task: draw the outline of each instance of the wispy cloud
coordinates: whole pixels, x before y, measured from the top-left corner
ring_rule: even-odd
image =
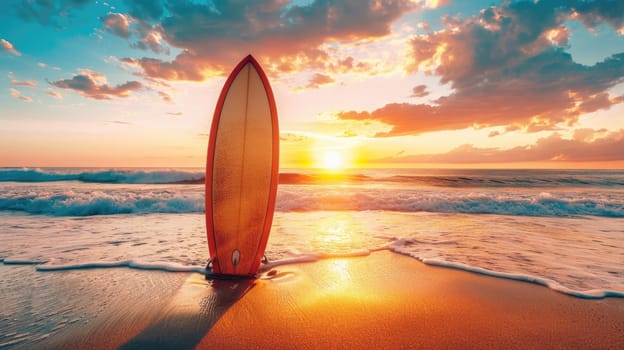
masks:
[[[167,93],[162,91],[158,91],[158,94],[163,100],[164,101],[168,103],[173,103],[173,100],[170,94]]]
[[[624,129],[613,132],[608,132],[604,130],[579,129],[572,138],[567,139],[555,132],[551,136],[539,139],[535,144],[508,149],[490,148],[480,148],[470,144],[465,144],[454,149],[447,153],[423,155],[413,155],[389,158],[382,160],[386,162],[440,163],[494,163],[517,162],[545,162],[549,161],[556,162],[564,161],[571,162],[596,161],[617,161],[624,160]]]
[[[45,93],[50,96],[54,97],[56,99],[61,100],[63,99],[63,95],[51,89],[47,89]]]
[[[0,39],[0,47],[7,52],[8,52],[16,56],[21,56],[21,53],[15,49],[14,45],[8,41],[4,39]]]
[[[19,99],[25,102],[27,102],[29,103],[33,101],[30,97],[22,95],[22,94],[19,90],[12,88],[8,89],[10,90],[11,96],[17,99]]]
[[[37,86],[38,84],[38,82],[33,80],[22,81],[14,79],[12,79],[11,82],[11,84],[19,86],[27,87],[31,87],[32,88]]]

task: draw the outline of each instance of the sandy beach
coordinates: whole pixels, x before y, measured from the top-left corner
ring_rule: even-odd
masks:
[[[398,254],[382,251],[366,257],[322,260],[312,263],[281,266],[255,280],[239,281],[207,281],[199,274],[177,274],[126,269],[82,270],[69,273],[85,275],[100,275],[99,285],[107,275],[116,282],[106,287],[104,310],[85,323],[76,325],[28,346],[32,348],[155,349],[177,348],[182,349],[269,349],[373,348],[384,349],[415,348],[489,348],[620,349],[624,347],[624,299],[586,300],[565,295],[537,285],[484,276],[445,268],[428,266]],[[87,290],[102,287],[85,280],[83,284],[75,287]],[[66,280],[61,271],[57,281]]]

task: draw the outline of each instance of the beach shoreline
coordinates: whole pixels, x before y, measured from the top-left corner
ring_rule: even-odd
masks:
[[[316,262],[281,266],[253,281],[207,281],[201,274],[172,274],[183,283],[172,293],[161,292],[140,303],[133,303],[139,293],[89,322],[31,344],[29,348],[71,348],[126,349],[153,348],[240,349],[267,348],[294,349],[341,348],[580,348],[615,349],[624,347],[624,298],[588,300],[573,297],[536,285],[423,264],[413,259],[386,251],[379,251],[365,257],[323,259]],[[118,274],[117,293],[111,293],[111,298],[129,288],[138,288],[124,283],[123,279],[147,277],[155,272],[140,270],[136,276],[123,269],[84,270],[79,273],[101,271],[105,274]]]

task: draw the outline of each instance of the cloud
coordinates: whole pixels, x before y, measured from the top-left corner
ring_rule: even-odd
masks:
[[[39,67],[43,69],[49,67],[54,70],[59,71],[62,69],[60,67],[50,66],[47,64],[42,62],[38,62],[37,65]]]
[[[488,134],[488,138],[489,136],[490,138],[498,136],[502,134],[500,131],[496,130],[492,131]]]
[[[182,56],[178,56],[178,58],[172,62],[165,62],[159,59],[151,58],[140,58],[142,59],[124,58],[120,59],[121,62],[131,66],[142,68],[144,74],[148,77],[169,80],[179,80],[200,81],[204,80],[203,66],[193,59],[191,58],[187,60]]]
[[[173,103],[173,100],[170,94],[167,93],[162,91],[158,91],[158,95],[166,102],[169,103]]]
[[[565,139],[555,132],[549,137],[539,139],[534,145],[521,146],[505,150],[494,148],[479,148],[469,144],[462,145],[446,153],[427,155],[415,155],[383,159],[384,162],[447,163],[482,163],[527,162],[561,161],[574,162],[599,161],[619,161],[624,160],[624,129],[609,133],[605,130],[579,129],[571,139]]]
[[[452,0],[425,0],[424,2],[424,6],[427,8],[434,9],[447,5],[452,2],[450,1]]]
[[[321,87],[322,86],[331,84],[335,82],[335,79],[328,75],[323,74],[319,73],[315,73],[309,81],[308,84],[303,87],[302,87],[297,90],[313,89],[317,89]]]
[[[32,102],[32,98],[22,95],[22,93],[20,91],[13,88],[11,88],[9,89],[12,97],[19,99],[25,102]]]
[[[184,114],[181,112],[167,112],[168,115],[175,116],[181,116]]]
[[[428,93],[430,92],[426,91],[427,87],[426,85],[417,85],[419,86],[415,86],[412,90],[412,94],[411,97],[424,97],[428,95],[430,94]]]
[[[38,82],[33,80],[23,81],[21,81],[13,79],[11,82],[14,85],[28,87],[36,87],[38,84]]]
[[[391,24],[407,12],[415,10],[420,6],[411,0],[385,0],[371,1],[349,0],[334,2],[316,0],[303,6],[280,0],[263,0],[254,2],[216,1],[209,3],[201,3],[185,1],[167,2],[162,8],[153,1],[129,1],[132,15],[155,28],[167,44],[182,50],[172,62],[151,58],[126,58],[141,68],[146,76],[169,80],[203,80],[214,75],[223,75],[231,69],[232,64],[250,52],[261,59],[270,74],[291,72],[303,67],[322,70],[344,67],[341,63],[352,64],[351,69],[359,69],[358,62],[339,62],[346,58],[330,54],[330,49],[322,47],[326,42],[367,40],[391,34]],[[150,8],[146,14],[139,13],[141,8]]]
[[[20,4],[15,6],[14,10],[19,17],[24,20],[30,20],[38,22],[45,26],[49,25],[58,28],[63,28],[66,26],[66,22],[71,18],[72,10],[82,7],[91,1],[89,0],[40,0],[36,1],[28,0],[22,0]]]
[[[286,132],[284,133],[280,133],[280,140],[281,142],[290,143],[299,143],[308,141],[311,138],[308,136],[299,134],[291,132]]]
[[[605,0],[601,1],[586,1],[588,2],[579,1],[577,6],[575,6],[575,16],[585,24],[588,28],[594,28],[603,23],[607,23],[622,34],[624,33],[624,2],[617,0]]]
[[[139,40],[130,44],[130,47],[145,50],[150,50],[156,53],[169,53],[169,48],[163,45],[161,30],[159,26],[153,26],[146,22],[138,20],[131,15],[112,12],[101,18],[101,20],[106,30],[122,38],[130,40],[131,34],[136,34],[139,38]]]
[[[121,37],[126,38],[130,38],[130,30],[129,32],[130,24],[130,18],[124,14],[116,13],[109,13],[101,19],[105,27],[114,34]]]
[[[581,115],[609,107],[624,100],[624,96],[611,96],[607,91],[624,81],[624,52],[615,54],[592,66],[577,64],[565,49],[569,32],[565,26],[565,21],[575,19],[592,24],[603,21],[616,28],[624,18],[624,12],[613,11],[607,18],[606,7],[591,1],[543,1],[535,2],[524,1],[520,2],[504,2],[501,6],[484,9],[479,15],[462,19],[446,17],[444,29],[413,37],[411,42],[412,56],[411,71],[420,70],[439,76],[441,84],[449,84],[452,94],[437,99],[431,104],[405,104],[391,103],[372,111],[344,111],[337,115],[342,120],[376,120],[392,126],[391,131],[377,136],[398,136],[434,131],[473,127],[500,126],[532,132],[556,129],[559,123],[574,124]]]
[[[125,98],[130,96],[131,92],[141,89],[143,86],[139,81],[131,81],[115,86],[111,86],[107,84],[106,77],[99,73],[88,70],[80,70],[79,74],[75,75],[70,79],[61,80],[53,82],[50,82],[50,84],[59,88],[74,90],[75,91],[86,97],[99,100],[110,99],[113,97]]]
[[[161,32],[156,28],[143,28],[138,32],[141,34],[141,38],[138,42],[131,44],[131,47],[140,49],[145,50],[150,50],[155,53],[160,54],[169,54],[170,52],[169,48],[164,45]]]
[[[63,95],[51,89],[47,89],[45,93],[57,99],[61,100],[63,99]]]
[[[8,41],[4,39],[0,39],[0,47],[4,48],[2,49],[16,56],[21,56],[21,53],[16,50],[13,45],[13,44]]]
[[[108,124],[125,125],[133,125],[133,123],[125,121],[113,120],[111,121],[107,121],[104,123]]]
[[[164,12],[164,8],[161,0],[123,0],[130,8],[130,14],[134,17],[143,20],[158,20],[162,16]]]

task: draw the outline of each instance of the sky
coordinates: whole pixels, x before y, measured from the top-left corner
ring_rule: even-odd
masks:
[[[0,5],[0,167],[204,167],[211,120],[218,96],[228,74],[247,53],[255,56],[269,77],[276,100],[280,129],[280,167],[286,168],[428,167],[481,168],[624,168],[624,2],[620,0],[467,1],[435,0],[299,0],[226,1],[222,0],[1,0]]]

